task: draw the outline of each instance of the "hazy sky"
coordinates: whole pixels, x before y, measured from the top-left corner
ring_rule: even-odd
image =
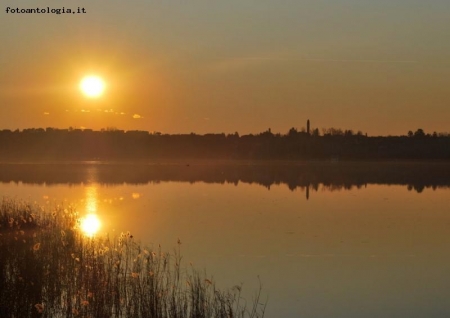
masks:
[[[450,1],[446,0],[276,0],[190,0],[173,1],[169,0],[3,0],[0,22],[0,129],[21,129],[31,127],[85,127],[97,129],[111,126],[126,130],[139,129],[172,133],[190,133],[224,132],[257,133],[270,128],[275,132],[285,133],[292,127],[302,128],[310,118],[312,127],[336,127],[360,130],[371,135],[405,134],[409,130],[423,128],[426,132],[450,130]],[[81,94],[78,87],[80,79],[86,74],[96,74],[103,77],[107,84],[105,94],[99,99],[88,99]],[[85,8],[86,14],[14,14],[5,12],[8,6],[14,8]]]

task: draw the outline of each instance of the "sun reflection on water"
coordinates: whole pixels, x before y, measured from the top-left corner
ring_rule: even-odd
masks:
[[[85,208],[87,214],[81,220],[81,229],[85,235],[92,237],[97,233],[101,226],[101,222],[97,215],[98,199],[98,194],[97,190],[98,190],[97,186],[93,185],[86,188],[86,204]]]
[[[98,195],[97,190],[98,190],[97,186],[88,186],[90,187],[86,187],[86,212],[90,214],[94,214],[97,213],[98,199]]]
[[[81,228],[85,235],[90,236],[94,236],[98,231],[100,229],[101,223],[99,219],[96,214],[89,214],[87,215],[81,219]]]

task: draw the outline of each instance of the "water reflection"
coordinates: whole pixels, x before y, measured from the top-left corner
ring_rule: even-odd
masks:
[[[86,197],[85,195],[86,205],[86,212],[89,214],[96,214],[97,212],[98,197],[97,192],[98,191],[97,186],[89,186],[85,188]]]
[[[89,214],[87,215],[81,219],[81,229],[85,235],[86,235],[90,237],[94,236],[99,230],[101,225],[100,221],[97,215],[95,214]]]
[[[305,197],[309,199],[313,191],[336,191],[357,189],[372,184],[405,185],[408,190],[414,190],[419,193],[428,188],[450,187],[450,164],[424,162],[412,163],[408,162],[372,163],[341,163],[337,164],[323,163],[243,163],[211,164],[205,163],[189,164],[108,164],[92,163],[62,164],[0,164],[0,182],[7,183],[11,182],[52,185],[59,184],[88,184],[87,197],[91,198],[95,197],[96,189],[92,184],[107,185],[133,184],[138,185],[173,181],[194,183],[199,182],[224,184],[229,183],[236,185],[240,183],[256,184],[261,185],[269,189],[274,185],[285,184],[292,191],[299,189],[305,193]],[[95,200],[90,200],[88,211],[95,209]],[[133,193],[131,198],[138,199],[141,194]]]
[[[95,165],[87,165],[84,173],[85,177],[85,181],[88,185],[85,188],[85,209],[86,215],[82,218],[80,223],[81,229],[85,235],[89,237],[93,237],[100,230],[101,223],[97,214],[98,212],[98,186],[97,182],[98,178],[98,170]]]
[[[140,193],[132,193],[132,198],[135,199],[139,199],[140,197]]]
[[[101,230],[110,233],[128,231],[154,249],[161,245],[165,251],[177,246],[180,238],[185,265],[192,263],[196,268],[207,269],[221,286],[243,282],[247,300],[258,286],[256,277],[260,276],[269,299],[266,317],[450,317],[450,308],[445,296],[450,282],[448,271],[450,261],[448,228],[450,224],[449,203],[450,164],[433,163],[333,164],[292,164],[278,165],[250,164],[212,165],[191,163],[189,167],[180,165],[0,165],[0,193],[12,197],[65,201],[74,203],[81,213],[95,212],[101,222]]]

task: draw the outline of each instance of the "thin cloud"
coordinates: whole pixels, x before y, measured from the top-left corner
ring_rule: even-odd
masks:
[[[258,67],[271,62],[306,62],[329,63],[357,63],[390,64],[413,64],[420,63],[420,61],[414,60],[399,60],[355,59],[338,59],[316,58],[287,57],[277,56],[269,57],[259,56],[255,56],[253,57],[238,57],[222,59],[210,65],[211,70],[222,71],[239,70],[245,68],[254,67]]]
[[[45,115],[49,115],[51,113],[47,112],[42,113]]]
[[[314,62],[345,62],[364,63],[419,63],[419,61],[413,60],[384,60],[364,59],[295,59],[299,61]]]
[[[210,69],[214,71],[225,71],[227,72],[231,70],[239,70],[245,68],[251,67],[258,66],[272,59],[260,58],[238,57],[236,58],[229,58],[221,60],[215,62],[210,65]]]
[[[138,114],[135,114],[131,117],[134,119],[142,119],[143,117],[142,116]]]
[[[374,63],[420,63],[416,60],[393,60],[371,59],[338,59],[316,58],[307,58],[285,57],[241,57],[237,58],[230,59],[236,61],[271,61],[301,61],[324,62],[353,62]]]

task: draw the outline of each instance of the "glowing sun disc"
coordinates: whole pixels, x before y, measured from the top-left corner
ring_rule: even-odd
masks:
[[[104,91],[105,87],[105,84],[101,77],[91,75],[93,76],[87,76],[82,79],[80,83],[80,88],[83,93],[84,94],[88,97],[98,97],[102,95]]]
[[[92,236],[97,233],[100,227],[100,221],[96,215],[94,214],[87,214],[81,221],[81,228],[84,233],[89,236]]]

